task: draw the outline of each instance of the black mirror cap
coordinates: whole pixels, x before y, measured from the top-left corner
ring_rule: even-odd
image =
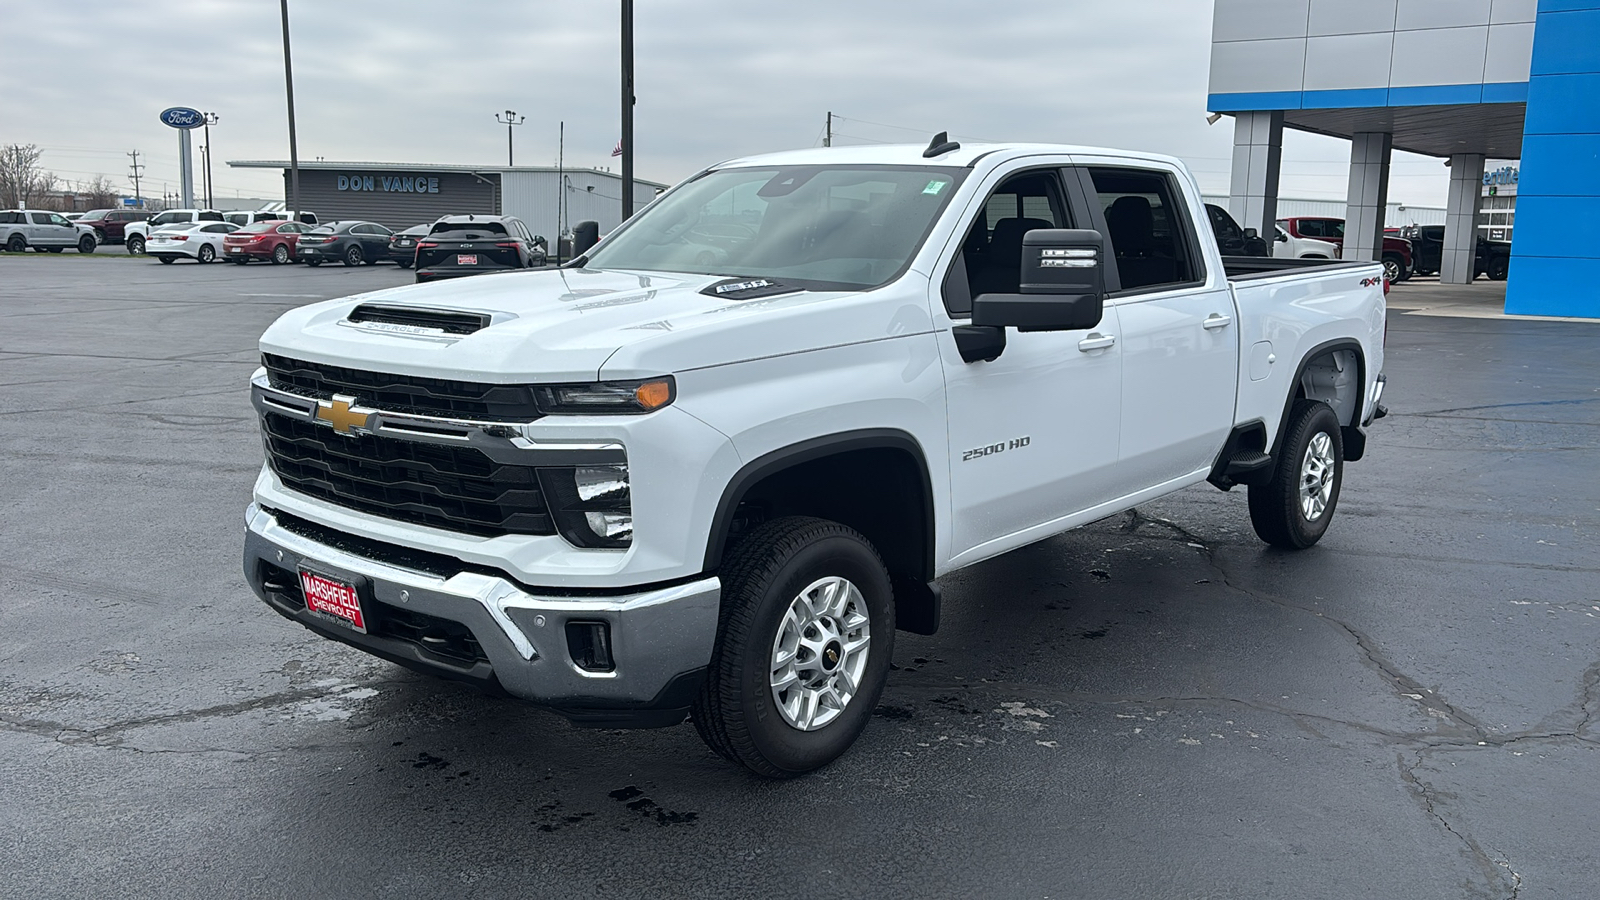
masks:
[[[599,225],[597,221],[587,220],[576,224],[573,229],[573,243],[572,252],[574,256],[584,254],[599,241]]]
[[[1035,229],[1024,234],[1022,243],[1020,294],[1091,294],[1098,298],[1104,294],[1104,239],[1098,231],[1087,229]]]
[[[1096,327],[1103,318],[1103,300],[1100,294],[983,294],[973,299],[972,322],[974,326],[1010,326],[1024,332],[1081,330]]]
[[[1254,240],[1258,238],[1259,234],[1257,230],[1253,228],[1243,228],[1243,237],[1248,240]]]

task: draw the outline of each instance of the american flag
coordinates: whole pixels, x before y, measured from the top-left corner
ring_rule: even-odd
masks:
[[[623,147],[622,142],[620,139],[611,152],[611,157],[617,157],[623,155]]]

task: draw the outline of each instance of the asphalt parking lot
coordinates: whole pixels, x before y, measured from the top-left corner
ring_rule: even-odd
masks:
[[[899,635],[895,670],[874,723],[848,756],[817,775],[786,783],[757,782],[703,749],[690,726],[638,732],[580,730],[545,712],[427,679],[311,635],[256,601],[240,575],[241,518],[262,455],[246,387],[261,330],[285,308],[413,280],[397,267],[163,266],[107,247],[102,255],[0,257],[0,842],[0,896],[321,897],[503,896],[708,897],[1575,898],[1594,894],[1600,864],[1600,325],[1393,314],[1388,339],[1389,417],[1372,428],[1367,459],[1349,466],[1337,518],[1319,547],[1295,555],[1269,550],[1251,534],[1243,495],[1202,487],[946,578],[944,628],[934,637]]]

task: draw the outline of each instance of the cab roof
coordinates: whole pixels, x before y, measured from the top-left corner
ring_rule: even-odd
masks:
[[[1107,156],[1182,165],[1177,158],[1153,153],[1078,145],[1038,143],[970,143],[933,158],[923,157],[927,144],[902,144],[832,147],[788,151],[736,158],[717,164],[713,169],[741,167],[832,165],[875,165],[976,167],[979,162],[996,163],[1022,157],[1044,155]]]

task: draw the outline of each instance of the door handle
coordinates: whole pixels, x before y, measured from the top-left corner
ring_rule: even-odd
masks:
[[[1232,320],[1230,316],[1212,313],[1203,321],[1203,327],[1209,330],[1214,330],[1228,326]]]
[[[1085,352],[1108,348],[1114,345],[1116,339],[1115,335],[1102,335],[1098,333],[1092,333],[1078,343],[1078,350]]]

